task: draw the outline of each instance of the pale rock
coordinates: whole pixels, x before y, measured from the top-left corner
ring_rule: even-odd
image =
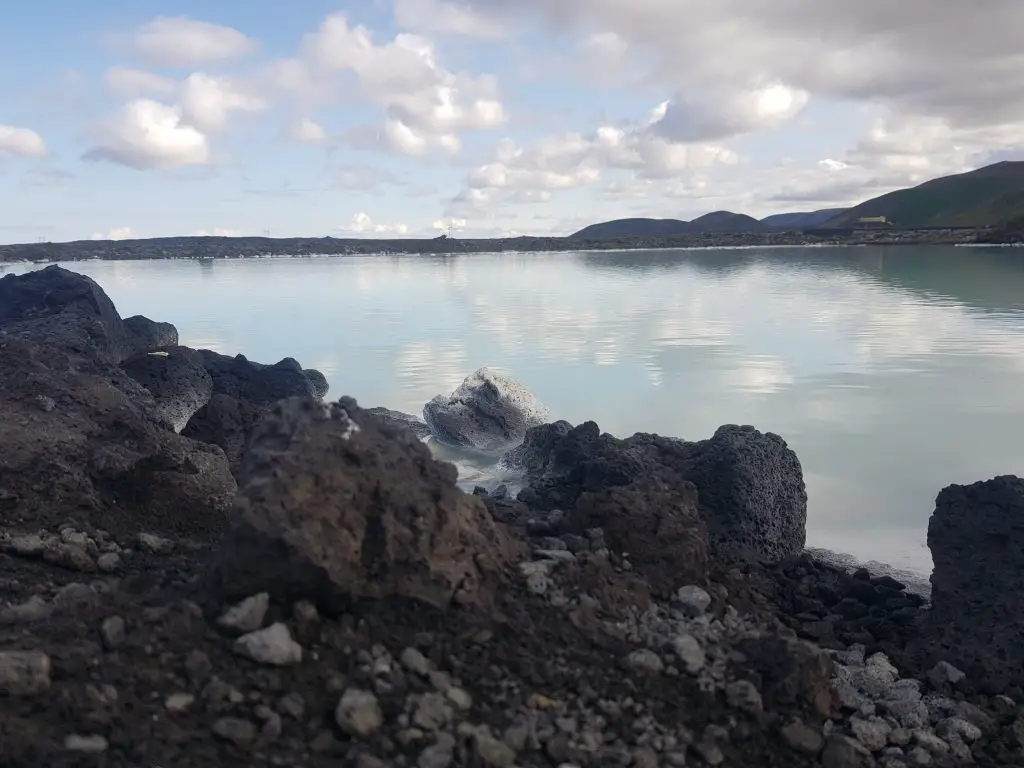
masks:
[[[302,647],[292,639],[288,627],[279,621],[266,628],[245,634],[238,638],[233,645],[233,651],[260,663],[281,666],[299,664],[302,660]]]
[[[262,592],[251,596],[231,607],[218,619],[217,624],[226,629],[241,633],[253,632],[261,627],[270,605],[270,597],[268,592]]]
[[[191,707],[195,700],[195,696],[191,694],[183,692],[179,692],[167,696],[164,701],[165,707],[168,711],[175,714],[185,712]]]
[[[675,595],[675,600],[691,617],[695,617],[703,615],[711,604],[712,599],[708,592],[696,585],[688,585],[679,588]]]
[[[40,651],[0,651],[0,695],[21,696],[35,696],[49,689],[51,682],[51,661],[48,655]]]
[[[654,652],[648,649],[638,649],[633,651],[624,658],[623,662],[626,668],[634,672],[651,675],[656,675],[661,673],[664,668],[664,664],[661,658]]]
[[[672,649],[682,662],[688,674],[696,674],[704,668],[706,661],[706,655],[698,640],[691,634],[682,634],[675,637],[672,642]]]
[[[168,554],[174,550],[175,544],[172,540],[154,534],[142,532],[137,535],[137,544],[144,550],[150,553],[160,555],[164,555]]]
[[[866,719],[860,718],[851,718],[850,727],[854,735],[860,743],[873,752],[878,752],[885,748],[888,743],[888,737],[892,730],[888,723],[876,717]]]
[[[351,736],[366,738],[380,728],[383,724],[383,714],[376,696],[371,692],[359,689],[350,688],[345,691],[341,697],[335,711],[335,719],[337,724],[343,731]]]
[[[108,747],[108,743],[107,739],[100,735],[92,734],[88,735],[72,734],[65,737],[64,744],[66,750],[87,754],[101,754],[107,751]]]
[[[412,647],[407,647],[402,652],[400,656],[400,661],[405,668],[423,677],[429,676],[431,668],[429,660],[418,650]]]

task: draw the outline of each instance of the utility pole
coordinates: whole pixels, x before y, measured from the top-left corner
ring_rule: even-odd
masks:
[[[264,237],[268,237],[268,239],[271,235],[271,230],[269,229],[264,229],[263,232]]]

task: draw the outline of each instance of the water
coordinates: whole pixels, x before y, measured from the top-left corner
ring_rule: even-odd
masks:
[[[556,415],[575,423],[590,419],[617,436],[647,430],[694,440],[709,436],[721,423],[748,423],[783,435],[802,460],[809,496],[808,544],[925,573],[932,567],[924,536],[935,496],[944,485],[1022,471],[1024,455],[1024,260],[1016,249],[902,248],[768,249],[421,257],[372,257],[219,261],[86,262],[64,265],[92,276],[108,291],[124,317],[136,313],[176,323],[183,343],[271,363],[288,355],[327,374],[334,395],[351,394],[362,403],[416,412],[435,394],[449,392],[475,368],[489,364],[524,381]],[[32,268],[14,264],[8,273]]]

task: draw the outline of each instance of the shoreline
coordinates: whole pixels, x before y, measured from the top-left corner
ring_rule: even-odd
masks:
[[[445,238],[425,239],[380,239],[224,237],[177,237],[111,241],[81,241],[0,245],[0,263],[50,263],[89,260],[223,259],[286,256],[298,257],[370,255],[452,255],[507,252],[552,253],[572,251],[598,252],[603,251],[729,248],[960,245],[1013,245],[1013,241],[999,242],[984,230],[931,229],[927,230],[877,230],[750,233],[724,233],[676,237],[622,238],[603,240],[577,240],[566,237],[529,237],[474,239]]]

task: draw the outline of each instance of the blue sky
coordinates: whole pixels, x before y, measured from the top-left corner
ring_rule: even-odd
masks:
[[[1024,141],[1024,71],[1014,30],[1024,28],[1024,5],[995,0],[980,11],[945,0],[908,0],[898,13],[878,0],[851,7],[835,0],[767,6],[754,0],[694,0],[683,15],[671,0],[458,0],[392,0],[218,3],[43,0],[6,9],[0,37],[5,66],[0,67],[0,242],[210,233],[333,236],[433,235],[450,224],[463,235],[566,234],[596,220],[637,215],[690,218],[719,208],[761,214],[850,204],[887,190],[1019,155]]]

